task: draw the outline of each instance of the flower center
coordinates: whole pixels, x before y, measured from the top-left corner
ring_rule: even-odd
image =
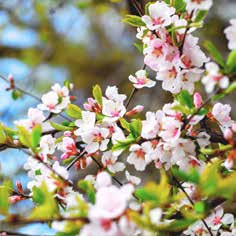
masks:
[[[138,158],[144,159],[145,155],[145,153],[142,149],[138,149],[140,150],[135,151],[135,155],[136,154]]]
[[[153,25],[160,25],[164,23],[164,19],[160,17],[156,17],[158,18],[153,18],[152,21]]]
[[[219,216],[215,216],[215,218],[213,220],[213,224],[216,225],[220,224],[221,222],[221,218]]]

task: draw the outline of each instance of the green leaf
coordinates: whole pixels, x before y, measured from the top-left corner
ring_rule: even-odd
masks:
[[[204,108],[201,108],[198,112],[199,115],[206,115],[208,113],[208,109]]]
[[[21,126],[17,126],[18,131],[18,135],[20,142],[24,145],[28,147],[32,147],[32,143],[31,134],[25,127]]]
[[[32,141],[32,147],[35,148],[37,147],[40,141],[41,133],[42,133],[42,129],[40,125],[38,125],[33,128],[31,136],[32,138],[31,143]]]
[[[8,210],[10,205],[9,201],[10,193],[12,188],[12,184],[11,181],[7,180],[5,180],[3,184],[3,185],[0,186],[0,215],[3,214],[1,215],[6,215],[8,214]]]
[[[236,82],[234,82],[230,84],[228,88],[225,89],[224,94],[229,94],[235,91],[236,89]]]
[[[86,193],[88,197],[90,202],[94,204],[95,202],[95,191],[94,187],[90,181],[84,180],[80,180],[78,183],[78,187]]]
[[[172,3],[173,1],[172,5],[176,10],[177,13],[186,11],[186,2],[183,0],[173,0]]]
[[[205,41],[203,44],[203,45],[210,55],[215,62],[216,62],[224,68],[225,67],[225,63],[223,58],[221,54],[216,47],[211,41]]]
[[[4,144],[6,141],[7,140],[7,136],[4,129],[4,127],[0,122],[0,144]]]
[[[129,126],[132,136],[136,139],[139,137],[140,137],[142,128],[142,125],[141,120],[137,119],[136,119],[132,121]]]
[[[204,202],[200,201],[198,203],[197,201],[194,205],[194,208],[196,213],[203,214],[205,211],[205,206]]]
[[[145,26],[145,23],[143,22],[141,17],[133,15],[126,15],[124,19],[122,20],[123,22],[136,27]]]
[[[145,15],[149,15],[149,6],[154,3],[152,2],[148,2],[145,6]],[[167,0],[169,1],[171,0]]]
[[[42,182],[41,186],[40,187],[36,187],[36,185],[33,189],[33,200],[36,204],[30,216],[31,219],[48,219],[59,216],[59,209],[56,201],[54,197],[54,193],[49,191],[45,182]]]
[[[226,69],[227,73],[236,73],[236,50],[232,51],[231,51],[227,59],[226,65]]]
[[[146,190],[148,189],[142,188],[140,189],[139,189],[135,191],[135,195],[139,200],[144,201],[156,201],[158,200],[156,195],[152,193],[154,192],[150,191]]]
[[[102,105],[102,91],[100,86],[99,85],[95,85],[93,88],[93,95],[95,99],[98,103],[98,104]]]
[[[134,44],[134,45],[138,50],[140,53],[143,53],[143,43],[137,42],[135,43]]]
[[[181,94],[178,94],[177,99],[181,105],[185,106],[190,109],[193,109],[194,107],[193,103],[193,99],[189,92],[186,90],[184,90],[179,93]]]
[[[67,112],[67,115],[73,118],[77,119],[81,119],[82,117],[82,110],[77,105],[73,104],[68,104],[66,114]]]
[[[204,20],[207,15],[208,11],[204,10],[198,10],[194,20],[195,23],[200,22],[202,22]]]
[[[119,121],[122,127],[129,132],[130,132],[130,126],[129,122],[127,122],[124,118],[120,118]]]
[[[72,131],[73,129],[73,127],[70,127],[59,124],[51,121],[50,123],[53,128],[60,131]]]
[[[13,91],[12,89],[12,97],[15,101],[16,100],[21,97],[22,97],[22,93],[18,90],[14,89]]]
[[[126,140],[118,141],[117,142],[114,146],[113,144],[112,151],[125,150],[129,148],[131,144],[135,143],[137,141],[132,137],[127,137],[127,139]]]
[[[228,88],[225,89],[222,93],[218,94],[216,94],[216,95],[212,97],[212,101],[216,101],[223,98],[227,95],[235,91],[236,89],[236,82],[234,82],[230,84]]]
[[[197,170],[194,168],[190,169],[190,171],[188,173],[181,170],[177,168],[173,167],[172,170],[172,174],[179,179],[186,182],[191,182],[197,184],[199,183],[200,179],[200,177]]]

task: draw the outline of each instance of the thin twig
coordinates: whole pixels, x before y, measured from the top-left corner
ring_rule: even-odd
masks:
[[[191,204],[194,205],[194,203],[190,196],[188,194],[183,187],[176,177],[172,174],[173,179],[179,189],[183,190],[182,191],[185,195]],[[213,232],[212,234],[211,230],[204,219],[201,219],[202,222],[208,231],[211,236],[213,236]]]
[[[44,219],[35,219],[25,218],[27,219],[17,218],[18,217],[13,215],[13,216],[8,219],[10,220],[5,220],[1,221],[1,223],[18,224],[23,224],[40,223],[47,223],[55,221],[60,221],[58,222],[65,221],[81,221],[88,224],[89,220],[87,217],[65,217],[61,216],[52,218]]]
[[[26,154],[30,156],[41,163],[42,164],[49,170],[54,174],[60,178],[60,180],[61,180],[67,185],[73,187],[73,183],[66,179],[58,173],[49,165],[43,161],[39,158],[38,158],[30,153],[30,152],[27,151],[22,149],[18,149],[24,152]]]
[[[66,167],[67,170],[71,170],[69,169],[78,161],[83,157],[86,152],[87,151],[83,150],[70,164]]]
[[[91,157],[94,162],[96,163],[100,170],[101,169],[104,167],[95,159],[97,158]],[[115,181],[121,186],[123,185],[123,183],[119,181],[116,177],[111,175],[112,179]]]

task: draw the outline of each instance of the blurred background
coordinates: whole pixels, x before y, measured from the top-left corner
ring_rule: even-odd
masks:
[[[143,57],[133,45],[135,38],[135,29],[122,23],[122,17],[126,14],[135,14],[135,10],[128,1],[122,0],[66,0],[62,1],[50,0],[0,0],[0,74],[7,77],[9,73],[13,74],[17,85],[26,90],[38,96],[49,90],[51,85],[57,82],[62,84],[64,80],[69,80],[74,83],[75,87],[74,95],[78,98],[76,102],[80,106],[91,93],[92,85],[98,83],[104,88],[108,85],[117,85],[121,92],[128,94],[132,88],[128,81],[128,76],[142,67]],[[230,18],[236,18],[236,0],[214,0],[214,5],[206,21],[206,27],[195,32],[197,36],[201,37],[201,42],[205,39],[212,40],[224,54],[228,53],[223,30],[227,25]],[[6,91],[8,85],[0,79],[0,121],[12,127],[14,120],[26,117],[28,108],[37,104],[34,99],[24,96],[15,102],[12,98],[11,93]],[[0,153],[0,181],[5,178],[9,178],[13,180],[21,180],[25,189],[28,178],[22,167],[27,157],[19,151],[13,150],[7,150]],[[141,91],[136,94],[132,104],[145,104],[149,110],[157,110],[164,103],[172,99],[168,93],[161,90],[160,82],[154,89]],[[10,230],[30,234],[53,235],[54,231],[41,223],[17,228],[11,225]],[[12,210],[24,214],[31,205],[30,201],[21,201]],[[233,100],[233,96],[225,101],[229,102]],[[0,225],[0,231],[6,226]]]

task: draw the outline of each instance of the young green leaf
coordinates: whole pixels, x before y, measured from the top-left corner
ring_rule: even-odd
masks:
[[[82,110],[77,105],[73,104],[68,104],[67,111],[66,110],[67,115],[75,119],[81,119],[82,117]]]
[[[180,104],[190,109],[193,109],[194,107],[193,103],[193,99],[189,92],[187,90],[183,90],[179,95],[178,93],[177,100],[178,100]]]
[[[101,105],[102,105],[102,91],[100,86],[99,85],[95,85],[93,88],[93,95],[96,101]]]
[[[40,141],[41,133],[42,133],[42,129],[40,125],[38,125],[33,128],[31,136],[32,138],[31,143],[32,141],[32,147],[35,148],[37,147]]]
[[[226,65],[226,69],[227,73],[236,73],[236,50],[235,50],[231,52],[230,53],[227,59]]]
[[[124,19],[122,20],[123,22],[136,27],[145,26],[145,23],[143,22],[141,17],[133,15],[126,15]]]
[[[202,22],[205,18],[207,15],[208,11],[204,10],[198,10],[194,20],[195,23]]]
[[[94,204],[95,202],[95,191],[94,187],[90,181],[82,180],[81,179],[78,183],[78,187],[86,193],[90,201],[90,202]]]
[[[136,139],[139,137],[140,137],[142,128],[142,125],[141,120],[136,119],[132,121],[129,126],[132,136]]]
[[[216,47],[211,41],[205,41],[203,45],[210,55],[215,62],[216,62],[224,68],[225,67],[225,63],[223,58],[221,54]]]
[[[31,134],[25,127],[21,126],[17,126],[18,131],[18,135],[20,142],[24,145],[28,147],[32,147],[32,143]]]
[[[72,131],[73,129],[73,127],[65,126],[61,124],[56,123],[51,121],[50,123],[53,128],[60,131]]]

